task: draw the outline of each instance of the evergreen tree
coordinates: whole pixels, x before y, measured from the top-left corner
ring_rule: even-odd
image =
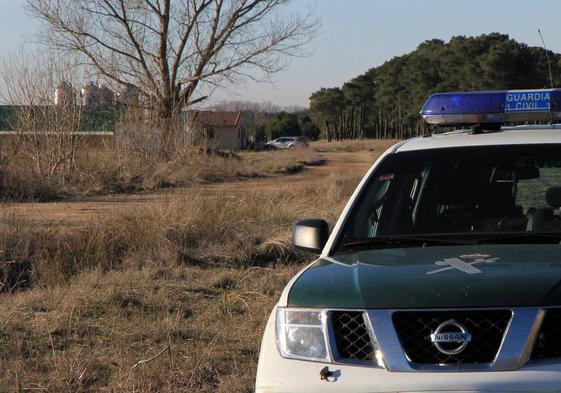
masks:
[[[421,43],[415,51],[392,59],[345,83],[341,88],[323,88],[311,95],[309,111],[311,118],[327,139],[361,138],[365,136],[381,138],[404,138],[425,133],[428,127],[420,118],[419,112],[425,100],[435,92],[511,89],[538,89],[550,87],[548,67],[543,48],[529,46],[511,39],[506,34],[493,33],[474,37],[454,36],[448,43],[435,39]],[[554,83],[561,83],[561,55],[550,51],[549,56],[551,60]]]

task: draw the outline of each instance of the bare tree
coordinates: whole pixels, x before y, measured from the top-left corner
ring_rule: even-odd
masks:
[[[75,159],[83,140],[81,129],[83,118],[82,106],[77,104],[77,85],[83,76],[76,73],[78,69],[70,58],[63,60],[49,53],[27,53],[23,51],[7,56],[1,62],[0,80],[4,87],[0,95],[0,100],[9,105],[12,111],[7,114],[8,125],[15,134],[14,157],[18,151],[27,159],[36,177],[48,180],[57,179],[62,182],[76,171]]]
[[[26,0],[26,9],[42,21],[47,31],[42,34],[43,41],[56,48],[80,53],[88,66],[92,66],[99,75],[120,85],[139,87],[160,118],[170,119],[187,105],[203,99],[197,92],[202,84],[221,86],[246,78],[265,80],[287,66],[289,57],[302,54],[303,46],[314,37],[318,24],[311,13],[290,15],[283,12],[290,0]]]

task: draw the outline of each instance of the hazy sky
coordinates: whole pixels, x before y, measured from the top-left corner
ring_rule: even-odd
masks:
[[[257,101],[268,101],[283,105],[307,105],[309,95],[321,87],[339,86],[351,78],[395,56],[414,50],[419,43],[427,39],[438,38],[446,40],[455,35],[476,35],[484,33],[499,32],[508,34],[514,39],[533,45],[541,45],[537,30],[541,28],[548,48],[561,53],[561,0],[306,0],[293,0],[290,7],[293,11],[315,9],[320,17],[322,25],[319,37],[310,45],[310,57],[294,59],[288,69],[277,76],[275,85],[248,83],[235,96],[227,97],[221,92],[215,99],[223,98]],[[4,54],[17,47],[21,42],[33,40],[38,25],[24,13],[22,6],[24,0],[0,0],[0,54]]]

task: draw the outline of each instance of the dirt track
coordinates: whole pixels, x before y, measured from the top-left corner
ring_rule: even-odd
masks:
[[[148,202],[162,200],[182,196],[188,189],[190,193],[195,186],[201,192],[211,194],[233,193],[250,189],[257,189],[265,191],[269,189],[280,189],[286,187],[293,187],[297,184],[305,182],[313,182],[323,178],[331,173],[347,173],[355,175],[363,175],[373,162],[377,154],[366,151],[350,152],[331,152],[321,153],[322,158],[327,160],[325,165],[319,166],[306,167],[306,170],[298,174],[268,178],[252,179],[209,184],[201,184],[191,187],[137,194],[123,194],[75,199],[60,202],[3,204],[2,208],[6,213],[32,220],[42,225],[61,224],[72,226],[81,225],[99,216],[110,213],[114,208],[141,206]]]

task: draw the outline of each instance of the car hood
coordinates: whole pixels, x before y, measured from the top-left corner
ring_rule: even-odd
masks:
[[[561,305],[561,245],[496,245],[456,246],[372,250],[320,259],[304,271],[289,290],[288,306],[343,308],[391,309],[408,308],[504,307]]]

